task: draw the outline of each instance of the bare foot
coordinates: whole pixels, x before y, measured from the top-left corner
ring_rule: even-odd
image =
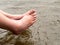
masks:
[[[35,23],[36,19],[36,12],[33,10],[31,10],[24,14],[25,15],[20,21],[19,19],[17,23],[19,24],[18,27],[19,28],[15,28],[17,29],[13,31],[16,31],[13,33],[18,34],[20,33],[20,32],[25,30],[29,28],[29,27]]]

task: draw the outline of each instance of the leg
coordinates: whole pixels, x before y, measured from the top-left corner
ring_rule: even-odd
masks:
[[[5,12],[1,10],[0,9],[0,13],[1,13],[7,17],[13,19],[17,20],[21,19],[24,15],[18,14],[20,15],[13,15]]]
[[[0,28],[7,29],[11,29],[12,27],[12,30],[14,26],[17,22],[17,21],[7,18],[7,17],[0,13]]]

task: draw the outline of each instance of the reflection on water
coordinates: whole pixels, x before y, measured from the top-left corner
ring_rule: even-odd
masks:
[[[6,36],[0,39],[0,44],[3,45],[13,45],[11,44],[16,45],[33,45],[33,40],[32,42],[31,37],[32,37],[31,30],[30,29],[23,31],[21,34],[17,35],[11,34],[13,33],[9,32],[5,35]]]

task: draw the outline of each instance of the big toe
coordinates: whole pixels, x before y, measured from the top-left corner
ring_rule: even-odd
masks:
[[[35,11],[33,8],[32,10],[30,10],[27,12],[26,13],[27,15],[31,15],[36,12]]]

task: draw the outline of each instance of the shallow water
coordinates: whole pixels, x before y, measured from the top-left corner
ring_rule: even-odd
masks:
[[[60,45],[60,0],[0,0],[0,9],[9,13],[14,14],[20,14],[24,13],[29,10],[32,9],[36,9],[37,11],[37,21],[34,25],[29,28],[31,29],[27,29],[29,30],[23,32],[22,34],[18,35],[17,36],[12,34],[11,32],[9,35],[8,31],[5,31],[1,29],[0,32],[0,39],[1,37],[0,44],[3,45]]]

